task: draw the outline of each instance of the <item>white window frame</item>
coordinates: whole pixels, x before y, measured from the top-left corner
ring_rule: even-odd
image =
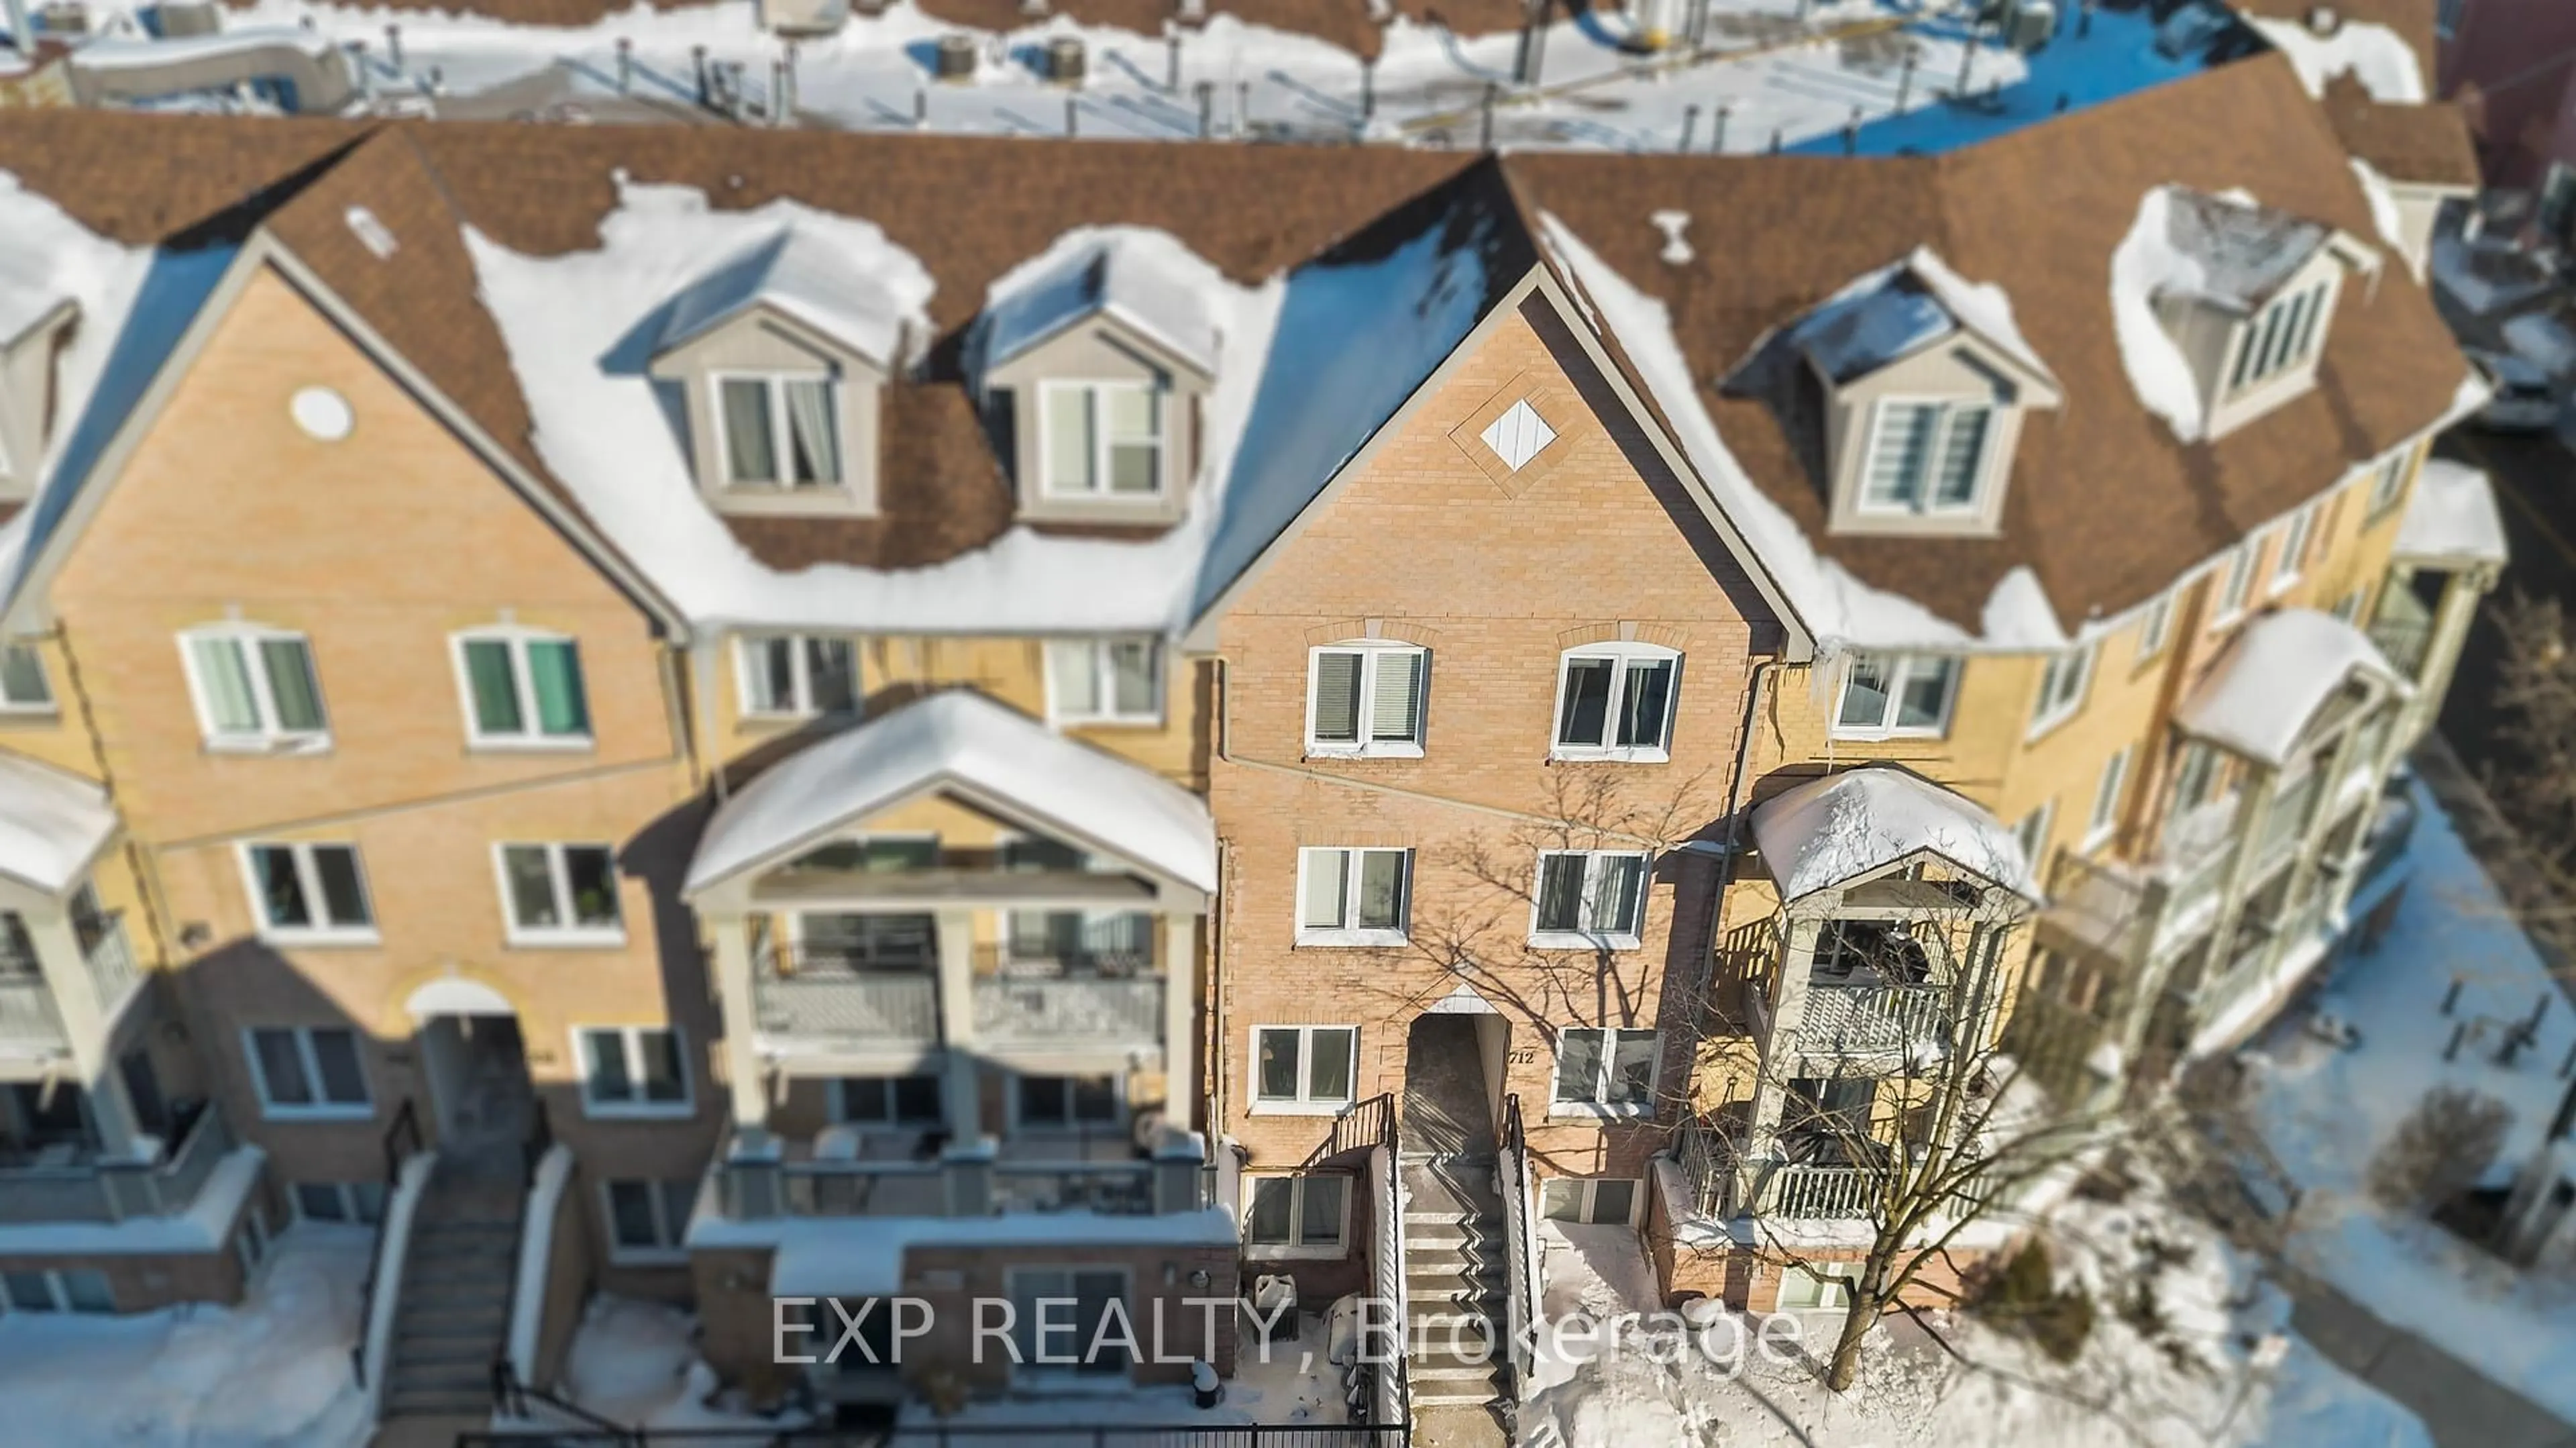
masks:
[[[2277,596],[2296,583],[2303,575],[2306,554],[2312,542],[2319,505],[2313,502],[2293,512],[2281,527],[2279,549],[2275,555],[2268,590],[2268,596]]]
[[[1556,1220],[1545,1216],[1545,1201],[1548,1188],[1557,1183],[1573,1184],[1581,1197],[1580,1220],[1572,1225],[1612,1225],[1635,1226],[1642,1210],[1648,1184],[1645,1180],[1619,1177],[1566,1177],[1542,1178],[1535,1183],[1529,1210],[1543,1220]],[[1597,1217],[1597,1197],[1599,1184],[1606,1181],[1624,1183],[1630,1187],[1629,1211],[1625,1220],[1613,1223],[1601,1223]]]
[[[1049,499],[1109,503],[1156,503],[1169,496],[1176,390],[1156,379],[1083,378],[1042,380],[1038,387],[1038,447],[1035,461],[1040,477],[1040,494]],[[1092,440],[1095,487],[1062,487],[1052,471],[1054,398],[1070,390],[1102,394],[1119,391],[1133,391],[1154,397],[1156,463],[1153,488],[1141,493],[1122,493],[1110,488],[1112,439],[1107,423],[1108,409],[1096,396],[1092,404],[1096,432]]]
[[[2254,592],[2254,574],[2259,563],[2265,535],[2258,532],[2241,541],[2226,559],[2217,577],[2218,589],[2210,625],[2214,629],[2229,625],[2244,615]]]
[[[850,461],[847,455],[848,440],[842,424],[842,384],[830,370],[754,369],[711,370],[707,379],[709,416],[714,420],[716,484],[723,489],[773,490],[784,494],[827,489],[845,489],[849,485]],[[772,437],[772,451],[780,476],[769,480],[745,480],[732,477],[723,385],[728,381],[759,381],[766,389]],[[792,479],[793,435],[786,388],[788,382],[819,382],[824,385],[833,431],[834,453],[842,476],[802,484]]]
[[[318,658],[309,635],[301,631],[241,622],[230,622],[183,629],[178,636],[179,651],[204,746],[215,751],[319,753],[331,746],[331,707],[320,683]],[[218,730],[206,686],[192,644],[201,640],[222,640],[236,645],[241,654],[259,727],[251,733],[225,733]],[[279,723],[275,691],[259,643],[273,640],[292,640],[303,648],[321,721],[318,729],[290,730]]]
[[[2331,611],[2338,620],[2359,628],[2369,599],[2369,585],[2365,582],[2356,584],[2341,598],[2336,602]]]
[[[2125,745],[2106,760],[2098,777],[2088,820],[2087,832],[2082,846],[2087,852],[2106,843],[2116,831],[2119,819],[2120,806],[2125,796],[2128,769],[2133,751],[2131,747]]]
[[[1362,1027],[1356,1023],[1257,1023],[1248,1030],[1246,1063],[1248,1088],[1247,1115],[1339,1116],[1359,1100]],[[1311,1069],[1314,1063],[1313,1034],[1318,1031],[1349,1032],[1348,1095],[1336,1099],[1310,1095]],[[1298,1040],[1297,1072],[1298,1090],[1292,1098],[1262,1095],[1260,1046],[1264,1032],[1293,1032]]]
[[[1831,737],[1842,739],[1871,740],[1946,737],[1955,709],[1965,665],[1963,656],[1922,653],[1858,655],[1845,662],[1829,716]],[[1845,725],[1842,710],[1852,684],[1853,668],[1864,659],[1890,669],[1886,701],[1878,726]],[[1946,664],[1948,676],[1937,723],[1930,726],[1904,726],[1895,722],[1900,719],[1904,694],[1918,668],[1927,669]]]
[[[4,1289],[0,1289],[0,1320],[15,1316],[30,1317],[59,1316],[112,1316],[117,1314],[114,1282],[104,1270],[97,1268],[47,1268],[26,1267],[9,1269],[12,1276],[40,1276],[44,1279],[52,1305],[49,1309],[25,1309],[12,1303]],[[109,1304],[104,1310],[75,1306],[67,1281],[72,1273],[83,1273],[97,1279]]]
[[[738,708],[744,718],[754,720],[812,719],[825,713],[814,700],[810,651],[815,644],[838,644],[850,650],[852,714],[858,714],[861,698],[857,641],[847,635],[786,633],[738,633],[732,636]],[[783,641],[790,646],[789,706],[784,709],[767,707],[755,696],[755,646]]]
[[[2142,612],[2134,660],[2142,664],[2161,656],[2170,641],[2173,612],[2173,595],[2170,590],[2153,599]]]
[[[569,1028],[576,1090],[586,1119],[681,1119],[695,1115],[694,1082],[685,1030],[675,1023],[667,1025],[627,1025],[575,1024]],[[677,1101],[653,1101],[640,1096],[624,1101],[602,1101],[595,1098],[590,1088],[587,1038],[594,1033],[614,1033],[619,1041],[628,1080],[640,1090],[643,1082],[641,1036],[651,1031],[666,1034],[673,1038],[681,1096]]]
[[[1294,900],[1295,944],[1301,947],[1361,947],[1402,945],[1409,941],[1410,908],[1412,903],[1414,851],[1408,847],[1358,846],[1300,846]],[[1308,875],[1318,854],[1358,856],[1370,853],[1395,853],[1402,857],[1399,879],[1398,924],[1394,927],[1369,927],[1357,925],[1359,861],[1348,863],[1342,925],[1330,928],[1308,926],[1304,919]]]
[[[1304,743],[1308,757],[1376,757],[1423,758],[1426,744],[1429,649],[1400,641],[1350,640],[1309,648]],[[1321,665],[1326,654],[1356,654],[1361,660],[1357,698],[1358,739],[1352,742],[1319,740],[1316,730]],[[1407,652],[1417,658],[1413,737],[1408,740],[1378,740],[1370,737],[1377,692],[1377,663],[1380,656]]]
[[[2023,850],[2025,866],[2034,879],[2044,879],[2046,861],[2042,858],[2050,841],[2056,799],[2052,797],[2023,816],[2012,828],[2016,844]]]
[[[263,1120],[288,1121],[369,1121],[376,1117],[372,1082],[368,1077],[364,1046],[365,1034],[353,1027],[300,1025],[245,1025],[240,1028],[240,1045]],[[295,1042],[299,1063],[317,1099],[309,1104],[281,1103],[274,1098],[257,1044],[257,1033],[264,1030],[289,1032]],[[320,1099],[325,1085],[313,1042],[317,1032],[337,1029],[350,1037],[364,1100],[356,1102],[331,1102]]]
[[[1087,1133],[1124,1131],[1132,1116],[1126,1077],[1122,1071],[1065,1070],[1012,1070],[1007,1073],[1004,1085],[1007,1125],[1012,1133],[1072,1137]],[[1111,1089],[1113,1108],[1111,1120],[1105,1123],[1071,1119],[1072,1091],[1067,1092],[1068,1120],[1058,1121],[1030,1119],[1023,1114],[1020,1084],[1023,1078],[1051,1078],[1071,1080],[1094,1076],[1106,1078]]]
[[[1360,1178],[1350,1173],[1319,1172],[1246,1172],[1242,1192],[1243,1207],[1240,1228],[1246,1258],[1264,1260],[1341,1260],[1349,1255],[1352,1198],[1359,1189]],[[1254,1243],[1249,1236],[1255,1197],[1254,1182],[1283,1180],[1292,1184],[1288,1243]],[[1306,1182],[1327,1177],[1341,1183],[1341,1199],[1336,1225],[1336,1240],[1331,1246],[1302,1242],[1308,1209]]]
[[[7,694],[5,684],[5,670],[0,670],[0,714],[54,716],[60,711],[42,650],[32,641],[0,643],[0,654],[20,653],[32,663],[44,696],[39,699],[21,699]]]
[[[2365,520],[2374,522],[2387,515],[2405,495],[2411,471],[2408,465],[2415,453],[2412,443],[2401,446],[2368,466],[2371,476],[2365,507]]]
[[[1857,1275],[1860,1264],[1853,1262],[1810,1261],[1784,1264],[1779,1282],[1775,1284],[1775,1311],[1779,1313],[1842,1313],[1848,1310],[1852,1281]],[[1798,1272],[1820,1285],[1819,1300],[1812,1304],[1778,1306],[1778,1298],[1786,1289],[1790,1272]]]
[[[2231,332],[2225,358],[2228,371],[2222,395],[2232,399],[2252,393],[2292,372],[2321,347],[2337,289],[2332,278],[2322,278],[2294,292],[2278,293]],[[2267,336],[2264,330],[2278,318],[2282,331]]]
[[[1540,850],[1535,869],[1527,941],[1531,948],[1557,950],[1636,949],[1642,945],[1647,901],[1651,891],[1654,856],[1647,850]],[[1634,859],[1640,863],[1637,879],[1633,929],[1617,932],[1599,932],[1581,929],[1566,931],[1541,930],[1539,922],[1547,860],[1577,856],[1584,859],[1583,908],[1587,913],[1597,904],[1601,881],[1610,859]]]
[[[1683,679],[1683,653],[1670,647],[1634,641],[1607,641],[1569,648],[1559,653],[1555,699],[1549,721],[1550,759],[1650,763],[1668,762],[1670,742],[1680,708]],[[1655,743],[1634,745],[1563,743],[1558,737],[1563,727],[1565,703],[1572,667],[1577,661],[1607,659],[1617,664],[1603,721],[1604,740],[1617,737],[1621,723],[1620,708],[1625,695],[1624,678],[1630,667],[1639,664],[1669,663],[1671,667],[1662,729]]]
[[[257,840],[239,843],[236,853],[258,938],[271,942],[299,945],[374,945],[382,942],[371,887],[360,847],[353,841],[303,841]],[[292,856],[300,890],[317,918],[327,913],[327,899],[321,885],[314,851],[324,848],[348,850],[368,920],[363,926],[332,924],[301,927],[276,925],[269,921],[264,886],[254,860],[258,850],[284,850]]]
[[[1872,405],[1868,439],[1853,486],[1853,511],[1861,515],[1900,517],[1950,517],[1975,515],[1985,503],[1987,478],[2004,409],[1991,399],[1924,396],[1892,396],[1879,399]],[[1890,417],[1897,407],[1928,407],[1936,411],[1932,435],[1926,450],[1926,467],[1914,502],[1873,502],[1870,496],[1871,481]],[[1964,502],[1941,503],[1937,498],[1942,461],[1948,449],[1952,427],[1960,413],[1982,411],[1987,422],[1971,467],[1971,491]]]
[[[1160,726],[1166,717],[1168,651],[1161,639],[1149,636],[1110,635],[1046,640],[1041,646],[1048,722],[1062,726]],[[1116,702],[1116,673],[1110,652],[1116,645],[1141,643],[1148,648],[1151,665],[1153,700],[1151,707],[1142,713],[1121,713]],[[1078,643],[1086,647],[1099,709],[1089,713],[1074,713],[1067,708],[1058,674],[1057,654],[1063,645]]]
[[[687,1216],[672,1222],[666,1190],[670,1182],[681,1180],[637,1177],[602,1177],[597,1188],[603,1235],[610,1262],[620,1265],[664,1265],[687,1261]],[[621,1183],[646,1187],[657,1236],[669,1242],[667,1246],[635,1247],[619,1242],[613,1187]]]
[[[531,643],[559,643],[572,645],[576,661],[581,658],[580,641],[575,635],[512,624],[497,624],[461,630],[450,635],[451,662],[455,674],[468,747],[480,751],[588,751],[596,747],[597,719],[588,699],[590,676],[586,664],[581,667],[582,711],[587,728],[579,734],[548,735],[542,731],[528,647]],[[466,646],[480,641],[506,644],[523,727],[518,733],[487,733],[481,729]]]
[[[2026,738],[2036,740],[2081,712],[2087,702],[2098,660],[2099,640],[2094,640],[2073,645],[2050,656],[2041,676]],[[2065,685],[2062,669],[2073,669],[2075,681],[2071,687]]]
[[[593,948],[622,946],[627,939],[624,891],[618,875],[615,847],[604,842],[511,840],[495,842],[490,850],[506,943],[515,948]],[[553,927],[525,927],[517,921],[506,854],[511,848],[544,850],[557,917],[570,923],[575,920],[567,853],[570,848],[596,849],[608,856],[611,897],[619,922],[613,927],[589,926],[574,923]]]
[[[1620,1120],[1650,1119],[1654,1114],[1664,1068],[1665,1048],[1660,1029],[1645,1027],[1559,1027],[1551,1053],[1547,1111],[1550,1116]],[[1642,1103],[1561,1100],[1558,1093],[1566,1041],[1576,1032],[1596,1034],[1603,1038],[1596,1089],[1604,1096],[1615,1075],[1620,1037],[1642,1035],[1652,1037],[1654,1070],[1647,1083],[1646,1100]]]

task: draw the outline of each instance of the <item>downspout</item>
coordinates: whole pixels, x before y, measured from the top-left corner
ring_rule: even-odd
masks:
[[[1220,881],[1216,913],[1209,932],[1209,979],[1207,1009],[1209,1123],[1208,1140],[1211,1157],[1223,1139],[1229,1055],[1225,1047],[1223,1020],[1225,939],[1232,922],[1233,897],[1227,865],[1230,846],[1221,833],[1218,840]],[[1228,711],[1228,661],[1220,654],[1212,657],[1214,756],[1219,763],[1232,765]],[[1210,786],[1213,793],[1214,773],[1211,769]]]

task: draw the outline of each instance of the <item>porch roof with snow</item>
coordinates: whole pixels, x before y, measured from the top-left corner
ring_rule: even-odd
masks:
[[[0,874],[51,896],[58,896],[77,883],[115,834],[119,820],[103,788],[20,756],[0,754]]]
[[[2306,727],[2328,700],[2358,676],[2401,690],[2409,687],[2365,634],[2335,616],[2306,608],[2284,608],[2248,622],[2175,712],[2176,729],[2276,768],[2287,762]]]
[[[1754,808],[1751,824],[1755,844],[1785,904],[1863,877],[1921,854],[1933,854],[1976,876],[2034,901],[2040,894],[2012,832],[1983,808],[1950,790],[1898,766],[1867,766],[1828,775],[1796,786]]]
[[[2437,456],[2422,463],[2414,491],[2402,521],[2393,551],[2396,558],[2424,561],[2500,565],[2508,560],[2509,549],[2490,478],[2483,470]]]
[[[702,835],[683,889],[690,896],[793,857],[882,808],[936,789],[953,789],[1009,814],[1024,817],[1066,842],[1110,856],[1191,889],[1212,893],[1217,883],[1214,821],[1202,800],[1151,771],[1070,739],[973,691],[956,690],[931,696],[807,748],[764,773],[717,810]]]

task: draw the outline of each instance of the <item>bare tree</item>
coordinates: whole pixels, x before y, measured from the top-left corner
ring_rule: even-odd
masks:
[[[2552,884],[2563,888],[2576,867],[2576,649],[2570,649],[2562,607],[2555,597],[2535,599],[2519,592],[2489,608],[2504,644],[2493,695],[2499,758],[2488,765],[2490,795],[2552,874]]]

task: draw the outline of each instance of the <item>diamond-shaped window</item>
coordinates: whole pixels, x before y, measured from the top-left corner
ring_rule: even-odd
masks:
[[[1481,440],[1515,473],[1554,441],[1557,434],[1525,399],[1515,403],[1481,432]]]

